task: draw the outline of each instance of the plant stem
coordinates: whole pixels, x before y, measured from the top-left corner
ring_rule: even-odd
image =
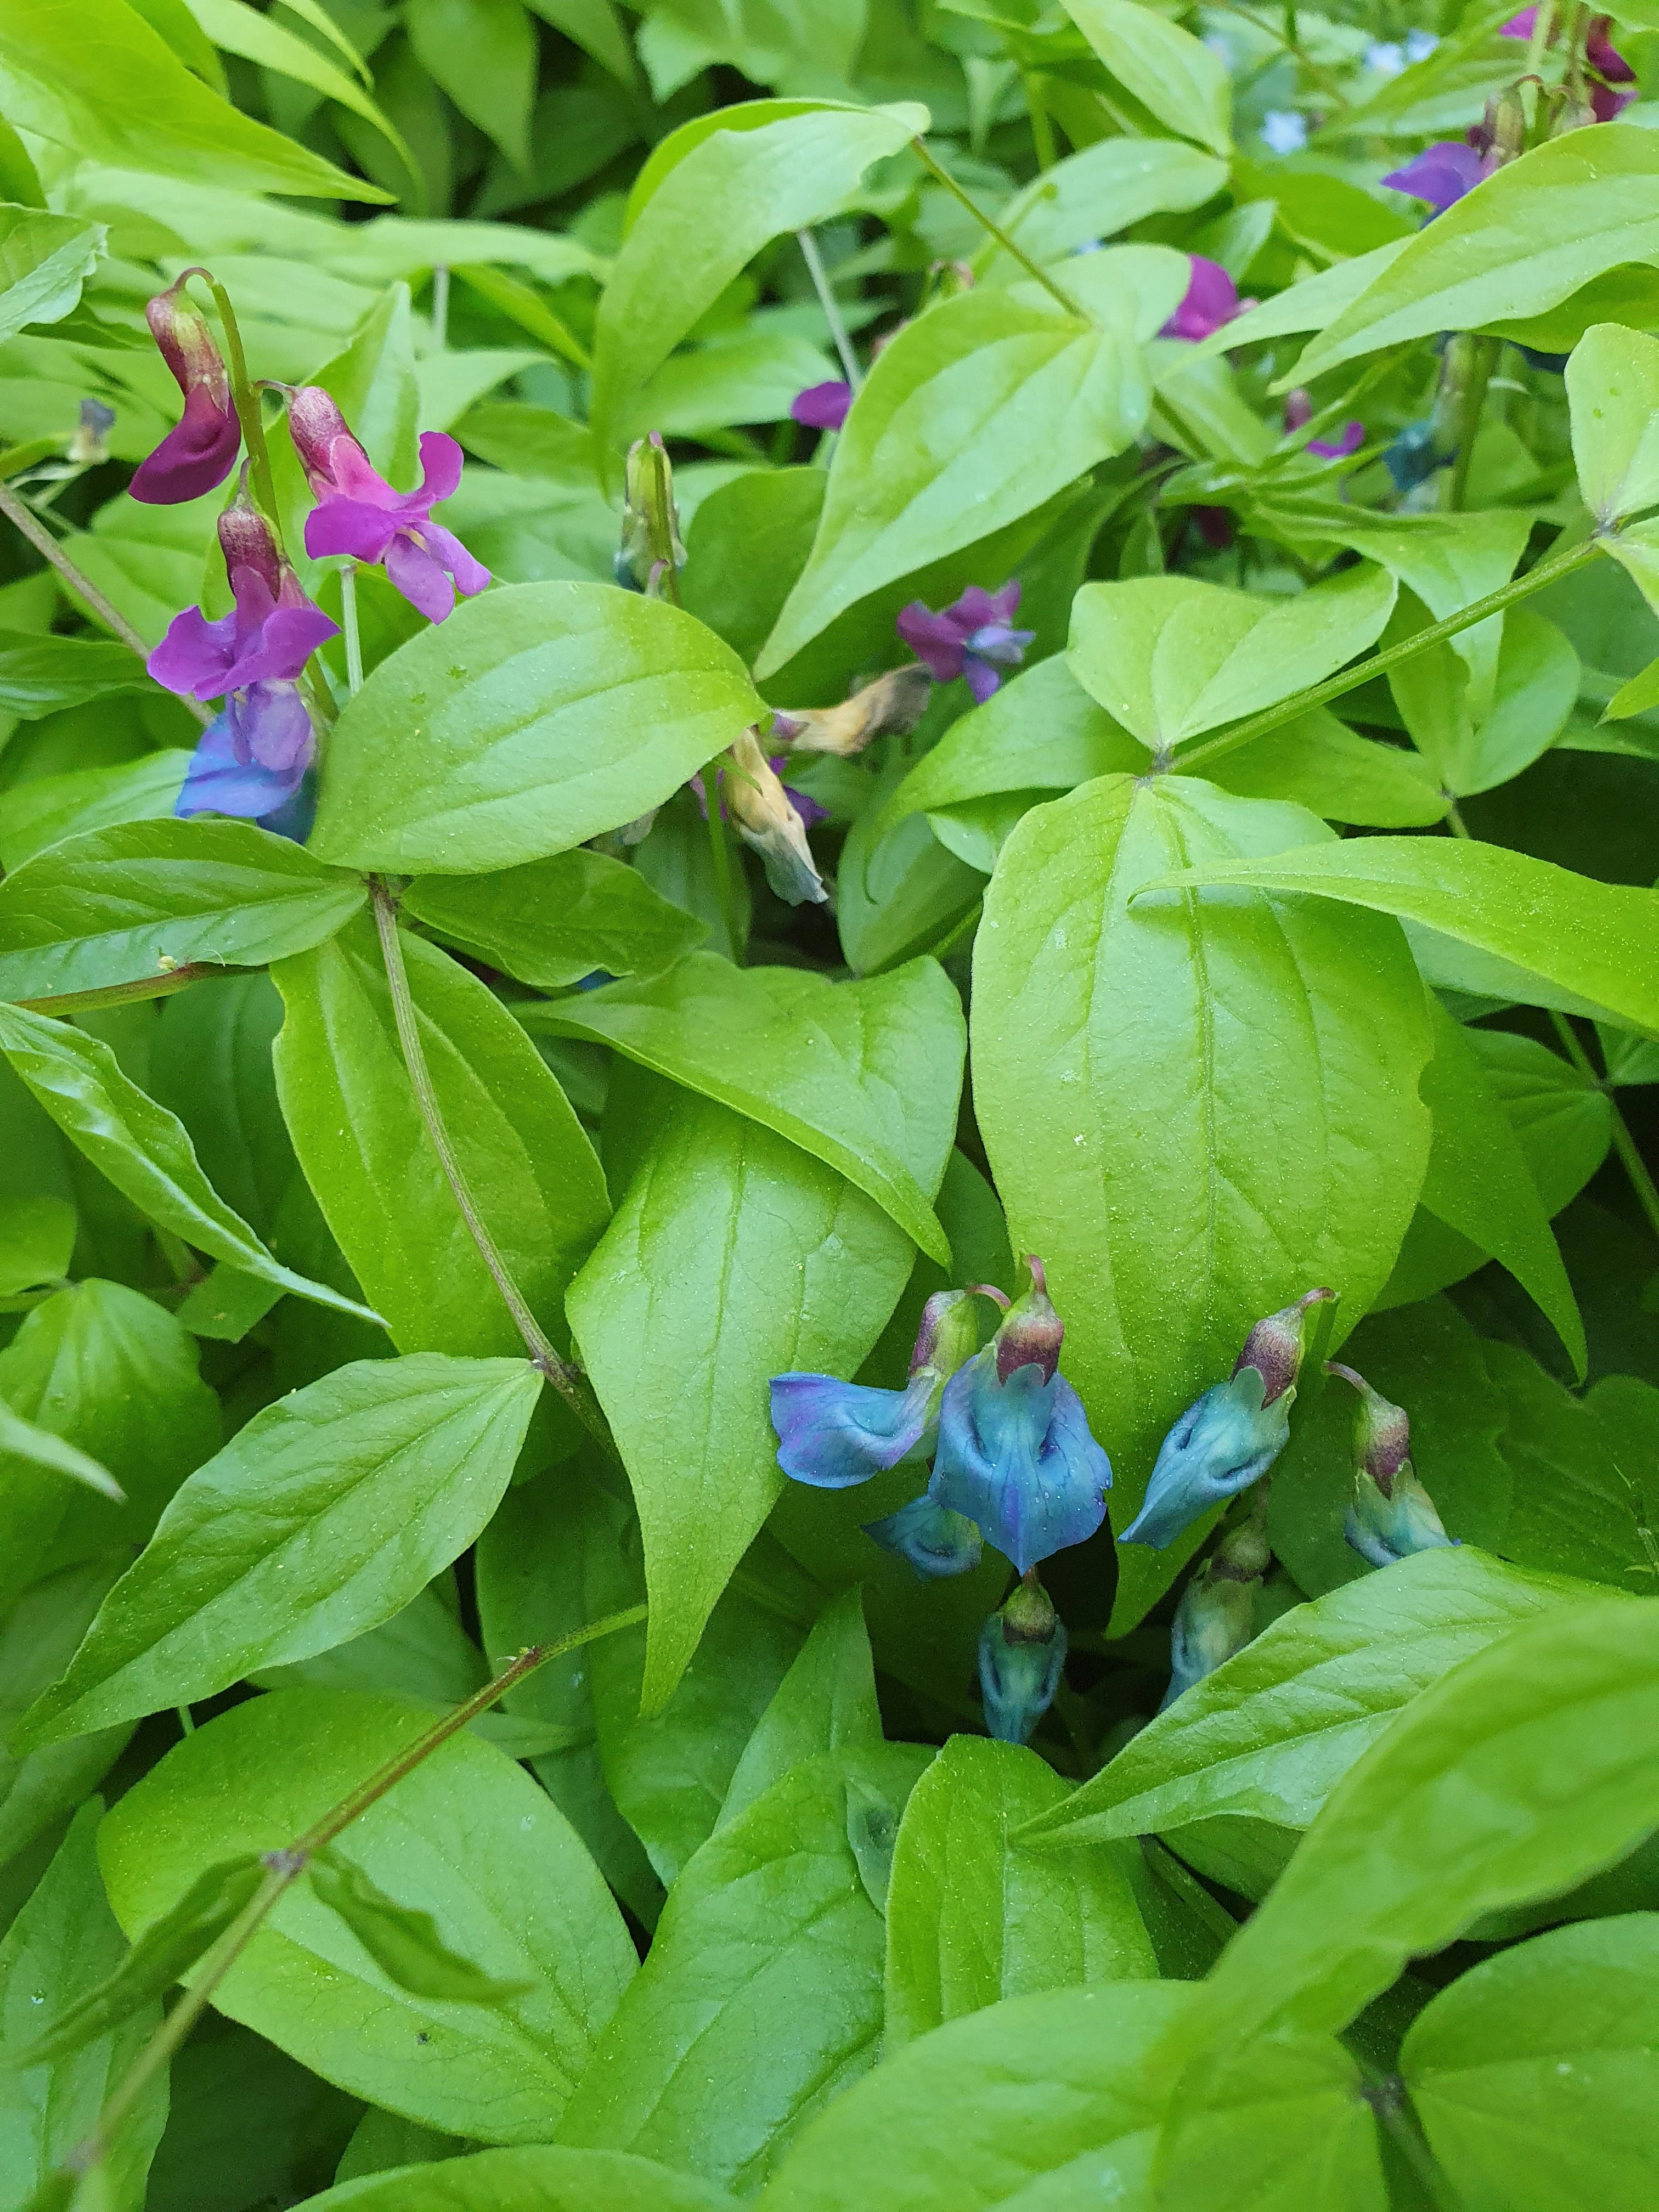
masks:
[[[249,1903],[204,1955],[196,1977],[104,2106],[92,2132],[65,2160],[68,2172],[88,2172],[106,2159],[118,2130],[146,2085],[181,2045],[230,1968],[285,1891],[298,1879],[312,1857],[416,1768],[445,1742],[544,1664],[580,1647],[636,1624],[647,1617],[644,1603],[608,1615],[551,1643],[528,1647],[470,1698],[454,1708],[332,1808],[290,1847],[265,1854],[266,1877]]]
[[[133,627],[76,567],[56,541],[8,485],[0,480],[0,511],[116,636],[143,662],[148,659],[149,648]],[[198,702],[185,696],[181,703],[205,726],[214,719],[210,712]]]
[[[342,623],[346,659],[348,691],[353,696],[361,690],[362,680],[362,666],[356,586],[356,562],[349,561],[341,571]]]
[[[1320,683],[1306,688],[1177,757],[1182,772],[1190,772],[1199,763],[1218,759],[1314,708],[1339,696],[1528,596],[1580,567],[1604,550],[1604,539],[1598,536],[1584,540],[1564,555],[1553,555],[1538,562],[1530,571],[1459,611]]]
[[[1455,456],[1447,484],[1447,507],[1453,512],[1463,509],[1475,440],[1486,394],[1501,343],[1497,338],[1464,336],[1452,338],[1451,347],[1462,349],[1462,380],[1456,396],[1454,420]]]
[[[204,270],[219,313],[225,337],[233,398],[250,460],[255,488],[266,516],[281,539],[279,510],[262,416],[260,398],[250,382],[238,323],[226,290],[210,273]]]
[[[1059,157],[1053,124],[1040,77],[1033,73],[1027,73],[1023,79],[1033,139],[1034,149],[1040,173],[1054,167]]]
[[[716,897],[727,939],[730,956],[734,964],[743,965],[742,934],[738,918],[730,854],[726,836],[720,786],[727,755],[721,755],[716,762],[710,763],[702,772],[712,866]]]
[[[556,1389],[584,1425],[613,1455],[617,1450],[603,1414],[582,1388],[575,1370],[560,1356],[537,1322],[479,1209],[464,1176],[439,1104],[421,1038],[399,937],[395,899],[380,878],[370,878],[373,902],[400,1045],[420,1115],[461,1217],[525,1343],[532,1364]]]
[[[1659,1238],[1659,1191],[1611,1090],[1597,1074],[1595,1066],[1565,1014],[1550,1009],[1552,1025],[1575,1067],[1601,1091],[1609,1109],[1613,1144],[1651,1229]]]
[[[848,384],[855,395],[862,386],[862,372],[831,286],[812,231],[804,228],[794,234],[830,331],[831,337]]]
[[[1050,294],[1067,313],[1082,321],[1091,323],[1092,319],[1043,269],[1027,255],[994,220],[984,212],[933,155],[919,135],[910,141],[912,148],[927,169],[971,214],[990,237]]]
[[[1358,2092],[1370,2107],[1376,2122],[1395,2146],[1417,2183],[1439,2212],[1460,2212],[1463,2202],[1435,2154],[1408,2105],[1404,2081],[1397,2075],[1366,2078]]]
[[[450,270],[448,265],[439,265],[432,270],[431,329],[434,347],[441,351],[447,348],[447,322],[450,293]]]
[[[209,975],[233,972],[212,962],[184,963],[170,970],[123,983],[56,995],[21,1000],[16,1003],[25,1010],[52,1017],[70,1017],[88,1011],[170,995]]]

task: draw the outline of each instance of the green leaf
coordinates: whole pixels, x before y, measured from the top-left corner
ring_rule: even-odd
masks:
[[[118,766],[77,770],[32,781],[0,796],[0,863],[13,872],[40,851],[65,837],[131,821],[171,818],[191,757],[182,747],[171,746]]]
[[[999,213],[999,225],[1034,261],[1048,264],[1071,255],[1081,246],[1120,234],[1149,216],[1164,211],[1184,212],[1203,205],[1224,186],[1227,164],[1176,140],[1110,136],[1068,155],[1037,176]],[[1028,272],[988,239],[981,256],[984,281],[1020,282]]]
[[[1554,1894],[1620,1858],[1659,1822],[1659,1778],[1639,1749],[1659,1716],[1659,1605],[1611,1597],[1549,1612],[1486,1648],[1421,1694],[1338,1785],[1272,1894],[1233,1940],[1207,1989],[1203,2022],[1238,2039],[1273,2026],[1311,2032],[1340,2027],[1394,1980],[1409,1956],[1440,1949],[1486,1911]]]
[[[706,2182],[623,2152],[540,2146],[519,2149],[496,2149],[369,2174],[306,2200],[302,2212],[733,2212],[734,2199]]]
[[[1489,695],[1484,703],[1455,648],[1462,639],[1431,647],[1389,672],[1389,687],[1403,722],[1440,785],[1456,798],[1479,793],[1511,779],[1538,758],[1558,738],[1578,697],[1582,673],[1577,655],[1559,629],[1529,608],[1516,607],[1505,615]],[[1386,645],[1425,625],[1421,611],[1414,609],[1393,624]]]
[[[1400,2067],[1433,2150],[1466,2203],[1499,2202],[1514,2212],[1553,2212],[1569,2203],[1640,2202],[1659,2156],[1656,2113],[1659,1914],[1640,1913],[1561,1928],[1479,1963],[1439,1993],[1413,2023],[1401,2048]]]
[[[1573,350],[1565,375],[1571,421],[1574,454],[1583,501],[1601,526],[1659,502],[1659,434],[1653,421],[1659,408],[1659,341],[1608,322],[1589,329]]]
[[[52,324],[69,313],[80,300],[82,287],[105,252],[107,233],[105,226],[76,216],[49,213],[39,209],[0,203],[0,341],[9,339],[27,325]],[[0,650],[0,703],[15,712],[5,697],[9,650]],[[124,649],[106,647],[91,648],[111,653]]]
[[[611,0],[532,0],[534,11],[605,67],[624,88],[634,88],[639,79],[626,32]]]
[[[529,129],[536,80],[537,44],[534,29],[519,0],[410,0],[407,19],[410,38],[419,62],[471,121],[498,144],[522,176],[532,173]]]
[[[214,2004],[351,2093],[441,2130],[487,2142],[545,2139],[635,1966],[634,1948],[605,1887],[574,1833],[537,1784],[501,1753],[465,1731],[450,1738],[349,1826],[333,1849],[395,1901],[430,1913],[444,1944],[496,1980],[533,1980],[535,1992],[501,2007],[456,2003],[404,1990],[376,1964],[337,1916],[298,1883],[286,1893],[215,1992]],[[295,1838],[428,1729],[430,1715],[400,1700],[294,1689],[259,1697],[212,1720],[176,1747],[121,1799],[100,1838],[105,1878],[116,1915],[131,1932],[153,1925],[186,1889],[200,1863]]]
[[[628,2148],[750,2193],[761,2183],[799,2129],[873,2063],[881,2031],[882,1917],[867,1893],[850,1829],[871,1798],[896,1828],[907,1794],[933,1752],[915,1746],[844,1748],[801,1764],[704,1845],[674,1887],[647,1958],[618,2010],[558,2129],[562,2142]]]
[[[1423,992],[1403,939],[1394,930],[1327,928],[1318,909],[1279,901],[1212,908],[1200,899],[1149,931],[1133,890],[1176,854],[1279,850],[1324,834],[1299,808],[1225,796],[1195,778],[1111,776],[1026,815],[1000,860],[975,951],[973,1065],[976,1111],[1018,1249],[1040,1255],[1068,1334],[1062,1362],[1114,1457],[1113,1523],[1132,1516],[1163,1434],[1200,1391],[1228,1372],[1254,1320],[1320,1284],[1340,1291],[1347,1313],[1364,1313],[1389,1275],[1426,1164],[1431,1128],[1416,1084],[1431,1047]],[[1119,1620],[1131,1624],[1186,1555],[1130,1547],[1120,1555]]]
[[[1113,717],[1155,753],[1165,752],[1194,736],[1246,717],[1320,680],[1376,641],[1395,604],[1393,580],[1380,568],[1362,567],[1299,596],[1277,602],[1185,577],[1170,576],[1085,585],[1074,601],[1068,664],[1074,677]]]
[[[125,1493],[105,1468],[67,1441],[26,1419],[0,1401],[0,1454],[21,1459],[70,1478],[119,1504],[126,1504]]]
[[[0,1623],[0,1746],[22,1711],[63,1671],[124,1561],[120,1553],[111,1553],[35,1582],[7,1611]],[[130,1731],[121,1728],[43,1751],[17,1755],[0,1748],[0,1867],[5,1867],[67,1816],[98,1784],[124,1748]],[[0,2124],[0,2146],[5,2142],[5,2128]]]
[[[124,2026],[137,2015],[150,2014],[154,2005],[225,1932],[251,1901],[266,1876],[258,1855],[249,1852],[213,1865],[202,1874],[167,1912],[147,1926],[112,1972],[49,2021],[17,2057],[30,2066],[63,2057]]]
[[[790,1139],[873,1198],[931,1257],[945,1263],[950,1249],[930,1206],[947,1161],[956,1123],[964,1039],[958,994],[936,962],[920,960],[883,977],[837,984],[805,969],[778,967],[739,969],[714,954],[695,951],[655,981],[614,984],[533,1011],[533,1026],[601,1042]]]
[[[191,14],[216,46],[308,87],[362,117],[378,130],[413,173],[414,162],[400,133],[354,76],[327,58],[316,46],[241,0],[187,0]],[[301,5],[295,10],[337,43],[343,40],[320,5],[309,15]]]
[[[914,1256],[910,1240],[872,1200],[836,1172],[766,1128],[708,1100],[691,1100],[661,1117],[611,1225],[568,1294],[573,1333],[620,1446],[641,1516],[651,1614],[644,1710],[659,1709],[679,1679],[714,1603],[783,1486],[768,1408],[767,1378],[792,1368],[851,1374],[870,1348],[904,1285]]]
[[[1032,1853],[1015,1840],[1013,1832],[1064,1802],[1066,1786],[1037,1755],[1019,1747],[953,1735],[912,1794],[898,1835],[888,1897],[885,2054],[951,2020],[1006,1999],[1053,1989],[1156,1978],[1157,1964],[1123,1864],[1116,1852]]]
[[[153,1998],[137,2005],[124,2021],[47,2068],[18,2068],[16,2059],[45,2021],[61,2015],[118,1968],[126,1944],[105,1897],[94,1844],[103,1807],[94,1799],[78,1811],[45,1874],[0,1942],[0,2028],[10,2061],[0,2077],[0,2189],[7,2203],[27,2204],[92,2130],[106,2100],[161,2023],[161,2007]],[[112,2197],[120,2204],[141,2200],[146,2172],[167,2117],[166,2081],[159,2074],[146,2087],[115,2140],[105,2171]]]
[[[316,864],[302,847],[241,821],[144,821],[93,831],[52,847],[0,883],[0,998],[23,999],[87,991],[170,970],[190,961],[255,967],[307,949],[335,933],[366,902],[362,883]]]
[[[83,0],[71,10],[52,0],[13,0],[0,27],[0,64],[7,118],[14,125],[71,149],[78,157],[230,190],[382,203],[392,197],[310,152],[294,140],[243,115],[192,75],[138,11],[121,0]]]
[[[627,239],[603,296],[595,338],[591,418],[603,458],[618,443],[644,383],[770,239],[811,226],[838,211],[872,163],[896,152],[928,123],[927,109],[915,106],[865,108],[824,100],[750,101],[723,108],[684,125],[657,147],[633,185]]]
[[[768,2212],[985,2212],[1025,2200],[1064,2212],[1093,2203],[1142,2203],[1152,2137],[1175,2076],[1160,2048],[1192,2000],[1185,1985],[1163,1982],[1060,1990],[1018,1997],[957,2020],[904,2046],[818,2118],[793,2148],[759,2201]]]
[[[658,973],[701,941],[703,931],[696,919],[658,894],[637,871],[600,854],[580,848],[478,878],[416,878],[403,894],[403,909],[453,944],[541,990],[562,989],[600,969],[614,975]]]
[[[112,1473],[130,1501],[124,1508],[96,1498],[80,1485],[23,1460],[0,1460],[8,1542],[0,1553],[0,1604],[8,1601],[39,1575],[105,1553],[111,1547],[142,1545],[180,1480],[218,1449],[222,1433],[220,1403],[198,1375],[198,1346],[182,1326],[154,1301],[124,1285],[94,1279],[58,1291],[29,1314],[0,1358],[0,1396],[23,1419],[58,1436]]]
[[[401,1988],[418,1996],[441,2001],[499,2006],[534,1990],[534,1981],[496,1981],[446,1945],[431,1915],[417,1907],[398,1905],[363,1870],[331,1849],[314,1856],[307,1870],[314,1893],[345,1922],[372,1959]]]
[[[723,1829],[803,1760],[846,1747],[867,1747],[883,1742],[883,1730],[860,1589],[847,1590],[827,1606],[752,1732],[733,1772],[714,1827]]]
[[[0,1202],[0,1297],[10,1297],[49,1284],[58,1285],[68,1273],[78,1226],[75,1207],[64,1199],[48,1195],[9,1198]]]
[[[765,712],[736,656],[700,623],[666,604],[597,584],[552,583],[501,587],[463,605],[442,624],[422,631],[373,672],[331,736],[312,854],[336,864],[411,872],[479,873],[566,851],[656,806]]]
[[[1361,737],[1326,710],[1316,708],[1274,728],[1206,767],[1213,782],[1241,797],[1289,800],[1328,820],[1393,828],[1425,826],[1443,817],[1449,804],[1427,763],[1413,751]],[[1179,759],[1170,765],[1181,774]]]
[[[1434,1033],[1434,1055],[1422,1076],[1421,1094],[1434,1117],[1434,1134],[1419,1203],[1510,1270],[1543,1310],[1561,1339],[1581,1382],[1585,1376],[1589,1352],[1576,1297],[1519,1138],[1462,1029],[1431,993],[1428,1001]]]
[[[1386,2212],[1393,2199],[1381,2165],[1376,2126],[1356,2059],[1331,2038],[1279,2035],[1227,2053],[1208,2075],[1197,2095],[1185,2084],[1174,2099],[1153,2169],[1156,2203],[1169,2212],[1208,2212],[1222,2200],[1246,2212]]]
[[[1224,157],[1233,151],[1229,126],[1231,85],[1227,62],[1199,40],[1151,8],[1136,5],[1133,0],[1063,0],[1066,12],[1110,73],[1163,125],[1179,135],[1197,140]]]
[[[1399,916],[1430,936],[1426,946],[1416,939],[1429,981],[1475,975],[1516,988],[1498,994],[1590,1012],[1638,1030],[1659,1030],[1659,908],[1647,891],[1595,881],[1522,853],[1469,840],[1376,838],[1326,844],[1291,854],[1193,868],[1145,886],[1143,891],[1247,884],[1266,890],[1308,893]],[[1475,955],[1474,963],[1460,967],[1462,947]]]
[[[40,636],[20,631],[0,630],[0,711],[23,720],[35,720],[68,708],[126,692],[143,692],[153,697],[143,665],[124,644],[98,639]],[[0,234],[0,260],[4,257],[6,240]],[[0,311],[9,295],[0,295]],[[61,219],[36,217],[40,222]]]
[[[1461,331],[1542,313],[1607,269],[1647,258],[1659,244],[1659,145],[1637,126],[1602,125],[1592,141],[1575,132],[1539,146],[1508,164],[1397,249],[1358,299],[1310,326],[1320,332],[1281,383],[1304,384],[1342,362],[1441,331]],[[1246,334],[1233,325],[1228,342],[1243,343]]]
[[[470,1236],[426,1132],[405,1071],[376,932],[366,917],[326,945],[279,965],[275,974],[287,1013],[275,1050],[277,1087],[295,1150],[329,1224],[366,1293],[382,1304],[399,1349],[492,1354],[520,1352],[520,1336]],[[592,1146],[553,1074],[494,994],[446,953],[405,932],[404,957],[437,1099],[469,1187],[538,1319],[562,1339],[561,1302],[572,1276],[599,1235],[610,1211],[602,1173]]]
[[[281,1289],[346,1313],[377,1322],[380,1317],[327,1286],[280,1265],[251,1229],[208,1185],[181,1122],[125,1076],[108,1047],[89,1034],[14,1006],[0,1006],[0,1047],[36,1098],[80,1151],[146,1215],[198,1249]]]
[[[1283,1613],[1242,1650],[1158,1714],[1095,1776],[1065,1798],[1054,1794],[1021,1832],[1022,1842],[1075,1845],[1162,1832],[1184,1854],[1195,1824],[1223,1820],[1264,1822],[1295,1835],[1310,1826],[1338,1782],[1416,1696],[1521,1623],[1599,1594],[1581,1581],[1526,1572],[1469,1547],[1419,1553]]]
[[[757,678],[773,675],[855,601],[1019,520],[1133,440],[1146,420],[1151,389],[1130,301],[1103,329],[1062,313],[1043,291],[1024,288],[961,294],[905,325],[877,360],[837,439],[813,550],[755,665]]]
[[[264,1408],[177,1492],[141,1557],[110,1594],[64,1678],[34,1706],[15,1739],[24,1748],[215,1694],[258,1668],[294,1662],[331,1649],[389,1620],[476,1538],[505,1491],[541,1386],[527,1361],[465,1361],[422,1354],[350,1364]]]

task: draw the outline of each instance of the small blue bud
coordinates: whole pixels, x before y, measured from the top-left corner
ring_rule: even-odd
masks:
[[[909,1379],[902,1390],[884,1389],[811,1372],[792,1371],[770,1380],[771,1418],[780,1441],[778,1463],[792,1478],[821,1488],[853,1487],[908,1458],[925,1458],[931,1449],[946,1380],[973,1352],[976,1333],[969,1292],[950,1291],[937,1293],[927,1302],[913,1356]]]
[[[944,1392],[930,1498],[973,1521],[1023,1573],[1054,1552],[1084,1541],[1100,1527],[1112,1473],[1107,1455],[1092,1436],[1084,1407],[1071,1385],[1055,1371],[1064,1328],[1047,1295],[1041,1261],[1029,1258],[1032,1288],[1011,1309],[993,1342],[955,1373]]]
[[[1027,1742],[1056,1694],[1066,1651],[1066,1632],[1041,1584],[1030,1573],[982,1628],[979,1647],[979,1666],[984,1716],[989,1733],[998,1740],[1021,1745]]]
[[[1327,1362],[1327,1372],[1341,1376],[1361,1394],[1354,1434],[1355,1475],[1353,1495],[1345,1516],[1344,1533],[1348,1544],[1371,1566],[1384,1567],[1415,1553],[1454,1546],[1428,1493],[1416,1476],[1410,1457],[1409,1421],[1404,1409],[1387,1401],[1351,1367]]]
[[[1159,1711],[1166,1710],[1176,1698],[1244,1648],[1255,1635],[1255,1601],[1272,1560],[1261,1510],[1227,1535],[1186,1585],[1171,1627],[1171,1680]]]
[[[925,1493],[888,1516],[864,1526],[864,1532],[884,1548],[906,1560],[922,1580],[935,1579],[971,1571],[981,1562],[981,1533],[971,1520],[936,1503]]]
[[[1249,1334],[1231,1379],[1206,1391],[1176,1422],[1161,1444],[1142,1507],[1120,1540],[1164,1549],[1204,1512],[1243,1492],[1267,1472],[1287,1441],[1309,1309],[1333,1298],[1334,1293],[1321,1287],[1256,1323]]]

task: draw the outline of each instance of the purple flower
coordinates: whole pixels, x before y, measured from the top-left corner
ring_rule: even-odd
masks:
[[[939,1443],[928,1494],[936,1503],[971,1518],[1023,1573],[1057,1550],[1083,1542],[1100,1527],[1112,1473],[1107,1455],[1094,1438],[1078,1394],[1055,1370],[1065,1331],[1047,1293],[1041,1261],[1027,1257],[1032,1287],[1012,1307],[992,1342],[958,1369],[945,1386],[939,1410]]]
[[[392,586],[430,622],[441,622],[453,611],[457,591],[468,597],[484,590],[491,576],[451,532],[430,520],[432,507],[452,495],[459,484],[464,459],[459,443],[442,433],[424,433],[419,441],[423,480],[418,490],[401,495],[379,477],[330,394],[318,387],[301,387],[289,398],[289,431],[319,505],[306,520],[306,547],[313,559],[343,555],[369,564],[382,564]]]
[[[1329,459],[1344,459],[1358,449],[1365,441],[1364,425],[1358,420],[1349,420],[1336,440],[1310,440],[1304,451]],[[1311,419],[1313,412],[1311,397],[1305,389],[1297,388],[1287,396],[1284,416],[1286,433],[1292,433],[1304,427]]]
[[[1221,264],[1202,255],[1192,255],[1188,287],[1179,306],[1158,334],[1162,337],[1195,342],[1206,339],[1256,302],[1239,299],[1233,279]]]
[[[803,389],[791,404],[790,416],[799,424],[822,430],[838,431],[842,428],[854,397],[849,382],[833,379]]]
[[[146,317],[156,343],[185,398],[182,420],[139,466],[129,487],[132,497],[144,503],[174,505],[204,495],[223,483],[234,465],[240,446],[240,426],[231,399],[227,370],[205,318],[190,301],[183,289],[189,277],[204,272],[191,270],[146,306]]]
[[[940,683],[964,676],[975,702],[982,705],[999,688],[1002,679],[996,665],[1018,665],[1036,633],[1010,627],[1021,599],[1021,584],[1015,579],[992,595],[978,586],[969,586],[952,605],[937,614],[919,600],[908,605],[896,617],[896,632]]]
[[[175,617],[146,665],[154,679],[175,693],[204,700],[225,696],[228,703],[198,745],[174,810],[181,817],[208,811],[257,817],[270,814],[295,793],[315,752],[313,726],[295,682],[315,648],[337,633],[337,626],[307,599],[291,568],[283,560],[270,526],[248,499],[245,485],[220,519],[217,531],[235,596],[232,613],[211,622],[195,606]]]
[[[1635,71],[1609,40],[1610,18],[1604,15],[1591,18],[1585,41],[1584,59],[1604,82],[1590,87],[1590,105],[1597,122],[1611,121],[1636,97],[1635,92],[1621,93],[1613,88],[1616,85],[1635,83]],[[1501,26],[1502,36],[1530,40],[1535,30],[1538,11],[1534,6],[1519,13]],[[1550,42],[1555,43],[1553,29]]]
[[[1407,164],[1384,176],[1382,183],[1428,203],[1437,212],[1443,212],[1478,185],[1486,173],[1484,158],[1475,149],[1462,142],[1449,141],[1431,145]]]

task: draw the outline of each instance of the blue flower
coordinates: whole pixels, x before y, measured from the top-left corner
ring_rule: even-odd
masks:
[[[978,1656],[982,1704],[988,1729],[994,1738],[1015,1744],[1025,1744],[1052,1703],[1059,1686],[1067,1646],[1066,1632],[1045,1592],[1031,1574],[1017,1587],[1000,1610],[990,1617],[981,1631]]]
[[[1255,1324],[1248,1336],[1231,1378],[1206,1390],[1176,1420],[1160,1447],[1142,1507],[1120,1540],[1164,1549],[1203,1513],[1243,1491],[1268,1471],[1289,1437],[1288,1414],[1294,1400],[1308,1310],[1335,1295],[1320,1288]]]
[[[931,1497],[924,1493],[888,1516],[864,1526],[864,1532],[884,1549],[906,1560],[922,1580],[932,1580],[971,1571],[981,1562],[982,1537],[977,1525],[962,1515],[936,1504]]]
[[[1091,1433],[1085,1409],[1072,1386],[1055,1372],[1064,1328],[1047,1295],[1042,1262],[1027,1257],[1032,1287],[1009,1311],[994,1341],[956,1372],[944,1391],[935,1462],[928,1494],[935,1502],[974,1521],[1023,1573],[1057,1550],[1082,1542],[1100,1527],[1112,1473],[1107,1455]]]
[[[1409,1455],[1409,1421],[1404,1409],[1388,1401],[1351,1367],[1327,1362],[1327,1371],[1342,1376],[1361,1394],[1354,1435],[1356,1470],[1353,1494],[1345,1516],[1344,1534],[1350,1546],[1373,1567],[1384,1567],[1415,1553],[1453,1546],[1430,1496],[1416,1475]]]
[[[787,1475],[814,1486],[836,1489],[855,1486],[910,1457],[925,1458],[931,1449],[945,1382],[973,1350],[976,1332],[969,1291],[939,1291],[927,1301],[913,1354],[909,1379],[902,1390],[879,1389],[811,1372],[793,1371],[771,1378],[771,1419],[780,1441],[777,1462]]]

